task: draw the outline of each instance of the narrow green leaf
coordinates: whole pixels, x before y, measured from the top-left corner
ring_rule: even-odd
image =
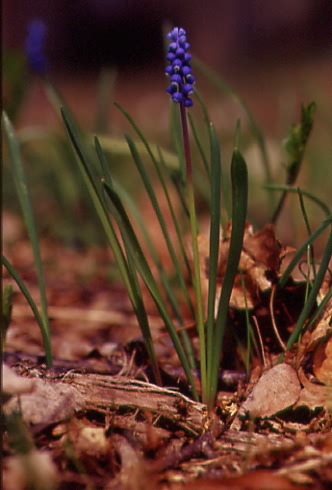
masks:
[[[52,354],[50,333],[48,328],[46,326],[33,299],[24,283],[16,269],[10,263],[6,257],[2,254],[2,263],[5,267],[11,276],[15,281],[29,304],[35,317],[37,321],[42,335],[47,365],[50,367],[52,364]]]
[[[303,255],[306,251],[308,246],[312,244],[317,238],[332,222],[332,214],[330,214],[312,234],[298,249],[294,256],[283,273],[279,281],[279,288],[282,289],[286,284],[293,270]]]
[[[223,340],[228,316],[228,307],[235,277],[237,273],[242,247],[246,220],[247,208],[248,186],[248,176],[246,163],[239,150],[235,148],[233,154],[231,165],[232,197],[232,226],[229,250],[226,269],[219,302],[214,337],[214,351],[210,361],[211,365],[210,369],[211,377],[209,399],[208,405],[211,409],[214,403],[217,390],[218,375],[218,371],[223,344]]]
[[[112,223],[109,217],[108,211],[103,200],[101,191],[98,190],[90,169],[89,159],[84,150],[84,147],[78,135],[78,132],[71,117],[63,107],[61,111],[66,128],[74,149],[78,157],[77,161],[96,211],[112,249],[123,281],[138,319],[141,330],[146,342],[148,352],[156,379],[160,380],[159,370],[153,345],[151,333],[139,289],[137,290],[135,282],[130,271]]]
[[[46,289],[45,282],[38,237],[27,183],[21,159],[20,148],[18,140],[15,134],[13,127],[5,112],[3,114],[3,121],[5,133],[7,140],[15,184],[25,223],[31,243],[36,271],[37,275],[44,329],[50,332],[49,319],[48,320]]]
[[[134,161],[139,172],[155,212],[167,246],[169,254],[172,260],[180,287],[183,293],[185,299],[189,307],[193,310],[193,308],[186,284],[184,279],[183,272],[168,232],[167,226],[154,191],[151,182],[133,140],[127,135],[125,135]]]
[[[212,366],[211,361],[214,351],[214,338],[215,316],[216,289],[217,283],[218,262],[220,238],[220,211],[221,189],[221,160],[219,143],[213,125],[210,123],[210,142],[211,164],[211,178],[210,183],[211,203],[210,237],[209,242],[210,246],[209,253],[208,280],[209,280],[208,293],[207,324],[206,322],[207,340],[207,349],[208,371],[207,375],[208,381],[208,386],[211,381],[211,372]]]
[[[332,287],[330,287],[330,288],[321,301],[310,320],[307,324],[306,326],[306,330],[309,330],[315,322],[319,321],[318,320],[323,314],[326,310],[328,303],[332,297]],[[330,324],[332,327],[332,316],[330,320]]]
[[[229,221],[230,217],[230,198],[227,184],[225,179],[223,175],[222,166],[220,169],[221,189],[226,217],[226,220]],[[202,109],[203,113],[204,119],[209,137],[211,138],[210,132],[211,120],[208,109],[205,103],[203,98],[198,91],[195,91],[196,97]],[[225,232],[226,225],[225,224],[225,220],[223,220],[223,216],[221,215],[222,228]]]
[[[11,284],[7,284],[3,289],[2,302],[2,314],[1,335],[2,345],[4,345],[7,331],[11,321],[12,316],[13,296],[13,288]]]
[[[99,141],[105,152],[110,153],[113,155],[124,157],[131,155],[128,146],[126,142],[123,138],[111,137],[103,135],[97,134]],[[154,144],[147,144],[151,152],[150,154],[148,150],[146,145],[141,141],[134,140],[135,144],[141,156],[143,157],[147,155],[151,156],[152,153],[154,158],[158,160],[158,146]],[[175,171],[179,171],[179,164],[177,156],[172,152],[161,147],[164,158],[166,164],[169,169]]]
[[[183,260],[185,264],[187,271],[188,275],[191,276],[191,270],[186,250],[184,245],[183,238],[184,233],[182,229],[184,228],[180,229],[179,221],[179,217],[176,216],[175,213],[171,198],[170,198],[165,181],[163,185],[164,186],[165,192],[166,197],[171,214],[173,223],[175,229]],[[158,148],[159,152],[159,161],[162,168],[167,173],[166,163],[162,152],[160,148]]]
[[[202,145],[198,132],[196,125],[192,116],[192,114],[188,113],[188,116],[191,129],[194,139],[196,145],[201,158],[202,162],[208,178],[210,179],[210,170],[208,160]]]
[[[145,225],[141,215],[132,199],[119,183],[111,178],[109,170],[109,167],[106,156],[97,137],[95,139],[96,151],[105,177],[105,181],[109,187],[113,188],[120,198],[120,200],[124,200],[127,204],[130,210],[141,230],[150,253],[159,274],[160,281],[164,288],[175,315],[180,325],[183,323],[177,300],[175,296],[167,274],[166,273],[162,265],[155,246]],[[193,360],[193,353],[191,352],[190,358],[192,361],[192,367],[194,367]],[[187,336],[186,332],[182,332],[182,338]],[[188,353],[191,350],[187,344]],[[188,339],[184,339],[186,343],[190,340]]]
[[[294,330],[291,335],[287,343],[287,350],[290,350],[294,344],[294,343],[298,341],[300,335],[303,330],[315,303],[316,302],[318,293],[325,276],[327,270],[332,256],[332,231],[328,238],[326,246],[323,255],[316,277],[314,281],[310,292],[302,310],[300,314]]]
[[[116,220],[126,241],[127,246],[135,265],[147,287],[164,321],[168,332],[171,338],[179,358],[188,380],[189,385],[195,399],[199,399],[198,398],[188,360],[182,346],[175,327],[168,313],[158,287],[138,241],[126,212],[118,196],[114,190],[105,183],[104,184],[105,189],[114,207],[113,212]]]
[[[94,140],[96,152],[98,157],[102,172],[104,181],[112,188],[113,184],[111,176],[109,163],[106,156],[104,151],[97,136],[95,136]]]
[[[312,269],[314,277],[316,276],[316,270],[314,256],[314,249],[312,244],[310,244],[307,249],[307,259],[308,271],[307,276],[306,293],[305,297],[307,297],[311,284],[310,278]],[[298,189],[298,193],[302,214],[305,224],[307,231],[308,236],[312,235],[312,230],[310,224],[307,212],[305,206],[303,196],[299,187]]]
[[[296,186],[286,185],[276,185],[271,184],[263,186],[265,189],[273,191],[284,191],[290,193],[298,193],[300,189],[301,194],[317,204],[323,211],[328,217],[331,213],[331,210],[325,202],[324,202],[319,198],[310,192]]]

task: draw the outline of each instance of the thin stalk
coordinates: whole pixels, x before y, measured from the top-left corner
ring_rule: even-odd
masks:
[[[319,198],[306,190],[300,189],[302,195],[306,197],[314,202],[322,209],[324,213],[328,216],[331,214],[331,209]],[[264,186],[265,189],[275,191],[284,191],[290,193],[295,193],[295,194],[299,192],[299,187],[290,185],[274,185],[270,184]]]
[[[306,276],[307,276],[306,288],[305,297],[305,302],[308,296],[311,285],[310,274],[311,276],[311,268],[313,271],[313,275],[315,279],[316,275],[316,270],[314,258],[314,252],[313,245],[309,243],[307,250],[307,264],[308,268]],[[305,206],[303,196],[300,188],[298,188],[298,192],[300,204],[301,209],[303,217],[307,230],[308,236],[312,235],[312,232]]]
[[[194,274],[193,278],[196,301],[196,316],[197,328],[199,336],[200,364],[202,389],[202,393],[206,393],[207,383],[207,372],[206,345],[204,319],[202,296],[200,270],[200,265],[198,245],[198,228],[195,204],[194,190],[193,185],[193,175],[189,137],[188,124],[186,110],[183,104],[180,104],[180,109],[182,132],[184,153],[185,157],[187,184],[187,192],[188,206],[190,217],[190,222],[192,241],[194,268]]]

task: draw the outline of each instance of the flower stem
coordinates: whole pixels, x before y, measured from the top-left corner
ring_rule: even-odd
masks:
[[[189,137],[188,125],[186,109],[183,103],[180,103],[180,109],[182,132],[183,140],[184,154],[186,165],[187,189],[188,208],[189,210],[192,241],[194,268],[193,282],[194,286],[196,301],[196,320],[198,333],[199,337],[200,363],[202,390],[202,398],[204,403],[207,393],[207,373],[206,350],[206,345],[204,319],[201,286],[199,253],[198,246],[198,227],[196,215],[193,181],[193,175]]]

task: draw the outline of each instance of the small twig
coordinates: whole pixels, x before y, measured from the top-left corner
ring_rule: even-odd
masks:
[[[284,353],[286,350],[286,346],[281,337],[278,330],[275,319],[274,310],[274,300],[277,287],[277,285],[273,285],[272,288],[269,304],[269,308],[271,319],[273,329],[277,340],[280,346]]]
[[[264,367],[266,367],[267,363],[266,362],[265,354],[264,350],[264,346],[260,329],[257,319],[255,315],[252,316],[256,329],[258,338],[261,351],[261,354]]]

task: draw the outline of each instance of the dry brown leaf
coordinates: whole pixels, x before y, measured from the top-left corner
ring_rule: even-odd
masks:
[[[332,297],[328,302],[322,316],[317,322],[312,331],[306,332],[302,339],[301,345],[302,355],[303,357],[306,352],[313,352],[313,372],[316,378],[321,382],[332,387],[332,327],[331,323],[332,313]],[[320,290],[318,302],[322,301],[322,300],[331,288],[331,278],[326,277]]]
[[[264,291],[271,288],[273,279],[279,273],[282,255],[282,248],[275,235],[274,229],[272,225],[267,225],[257,232],[253,233],[252,225],[247,224],[244,237],[243,249],[241,254],[239,267],[242,272],[245,288],[245,296],[243,291],[241,277],[238,273],[235,279],[230,301],[230,305],[235,308],[242,309],[246,307],[253,308],[257,302],[257,298],[260,291]],[[199,251],[201,258],[201,273],[202,293],[205,307],[207,303],[208,288],[209,248],[209,240],[207,235],[199,235]],[[218,303],[226,267],[229,248],[229,240],[231,228],[229,227],[226,234],[226,238],[220,241],[217,284],[216,309]]]
[[[328,340],[323,343],[319,345],[315,351],[313,361],[313,371],[317,379],[321,382],[327,385],[332,386],[332,335]]]
[[[302,406],[306,406],[312,411],[318,408],[332,409],[332,388],[328,386],[321,385],[312,383],[307,379],[302,369],[299,369],[299,378],[304,388],[301,391],[300,396],[294,408]]]
[[[249,412],[250,416],[263,418],[272,416],[294,405],[297,401],[300,395],[301,389],[300,383],[297,375],[294,369],[290,366],[286,364],[279,364],[265,372],[254,387],[251,393],[240,409],[239,415],[244,415]]]
[[[310,333],[309,340],[307,338],[307,350],[310,351],[314,350],[314,348],[324,340],[328,340],[332,333],[331,319],[332,317],[332,298],[328,301],[322,316],[317,322],[313,329]],[[324,288],[321,288],[319,296],[319,302],[322,300],[327,292],[326,289],[324,296],[322,292]]]

